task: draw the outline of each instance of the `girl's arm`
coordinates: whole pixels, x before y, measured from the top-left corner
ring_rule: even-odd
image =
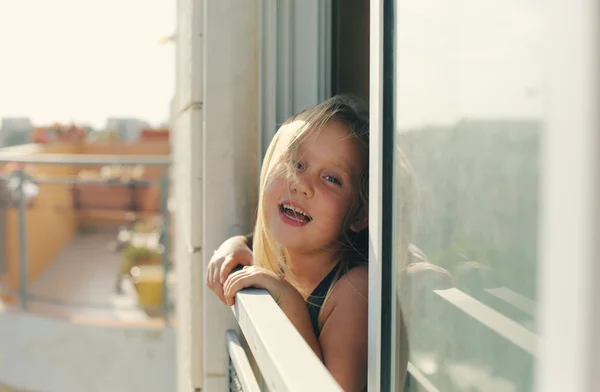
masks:
[[[234,304],[236,293],[243,288],[252,287],[266,289],[277,303],[300,334],[312,349],[320,360],[323,360],[320,344],[313,330],[305,300],[295,287],[285,280],[272,272],[260,267],[251,266],[232,273],[227,279],[223,286],[225,302],[230,306]]]
[[[251,234],[244,235],[246,242],[246,246],[247,244],[248,248],[252,250],[253,248],[253,233],[249,233]]]
[[[358,266],[349,271],[340,279],[327,302],[322,315],[324,320],[319,340],[324,363],[333,376],[345,391],[363,391],[367,384],[368,328],[368,266]]]
[[[206,284],[225,304],[225,299],[223,295],[223,284],[233,269],[239,266],[248,266],[253,265],[253,256],[251,248],[252,244],[252,235],[245,236],[241,235],[232,237],[225,241],[214,253],[207,267],[206,274]]]
[[[306,302],[302,296],[292,285],[287,282],[285,282],[289,287],[291,289],[289,293],[280,297],[279,301],[277,301],[280,307],[297,330],[320,360],[323,361],[323,356],[320,344],[314,332],[306,304]]]
[[[367,376],[368,280],[368,270],[366,266],[360,266],[352,269],[340,279],[323,309],[323,324],[320,336],[318,340],[314,333],[304,298],[291,284],[271,272],[259,267],[247,267],[230,275],[224,285],[225,300],[229,305],[233,305],[236,292],[247,287],[266,288],[294,326],[345,391],[363,391],[367,382]]]

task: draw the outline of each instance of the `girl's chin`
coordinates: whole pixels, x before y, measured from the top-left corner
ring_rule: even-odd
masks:
[[[325,244],[320,242],[321,238],[318,238],[316,242],[314,238],[312,239],[304,238],[298,235],[282,235],[280,232],[280,235],[273,235],[273,239],[278,246],[280,250],[285,249],[289,251],[297,251],[303,253],[310,251],[330,249],[334,245],[330,244]]]
[[[297,248],[303,243],[297,235],[295,236],[290,234],[284,233],[273,234],[273,238],[276,244],[281,248]]]

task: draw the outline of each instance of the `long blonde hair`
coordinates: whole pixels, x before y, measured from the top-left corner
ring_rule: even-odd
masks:
[[[264,191],[274,178],[282,175],[291,180],[295,174],[294,163],[299,146],[306,137],[313,132],[319,132],[326,124],[335,121],[346,126],[349,138],[356,139],[368,158],[369,142],[369,118],[367,106],[360,99],[350,96],[335,96],[312,108],[303,111],[291,117],[284,123],[271,142],[264,158],[260,176],[259,203],[255,228],[253,249],[255,264],[285,277],[303,292],[287,265],[288,255],[286,250],[278,246],[268,228],[265,214]],[[358,217],[368,213],[368,175],[369,171],[367,158],[360,174],[360,181],[351,210],[343,224],[343,238],[341,242],[340,267],[334,283],[342,273],[359,263],[366,263],[368,259],[367,252],[368,228],[358,233],[351,233],[350,226]]]

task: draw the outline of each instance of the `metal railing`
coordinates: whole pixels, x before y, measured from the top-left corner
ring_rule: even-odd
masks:
[[[448,316],[452,311],[454,318],[448,318],[446,330],[451,330],[453,324],[460,320],[460,326],[471,333],[466,336],[466,340],[455,342],[460,348],[454,347],[451,356],[445,356],[443,344],[436,346],[433,351],[428,353],[428,349],[422,347],[408,336],[412,350],[411,357],[407,365],[407,378],[409,386],[414,386],[416,390],[430,392],[439,392],[448,388],[446,377],[439,377],[440,373],[448,374],[449,364],[456,364],[463,365],[472,362],[483,368],[487,366],[491,367],[485,358],[478,357],[482,352],[493,357],[505,356],[510,352],[511,364],[516,367],[512,377],[522,377],[523,367],[532,365],[535,357],[537,357],[538,336],[533,332],[504,314],[457,288],[453,288],[432,290],[434,300],[433,304],[437,310],[430,306],[422,308],[432,312],[443,312]],[[472,387],[478,390],[488,390],[490,384],[486,384],[485,377],[472,378]],[[523,379],[511,379],[511,373],[503,369],[502,377],[505,382],[523,382]],[[501,350],[493,348],[499,346],[487,346],[485,350],[481,350],[482,340],[488,343],[495,341],[501,341]],[[424,362],[419,363],[423,358],[427,358],[426,364],[429,371],[424,371],[420,367]],[[457,339],[458,334],[452,333],[445,336],[446,340]],[[430,371],[439,366],[446,366],[445,370]],[[524,390],[525,385],[516,384],[516,390]],[[428,334],[428,338],[436,338],[432,334]],[[485,292],[499,289],[484,289]],[[501,294],[506,291],[502,287]],[[523,358],[529,359],[523,363]],[[509,366],[504,362],[503,367]],[[530,308],[525,307],[524,311]]]
[[[229,356],[229,392],[260,392],[261,390],[254,374],[249,360],[235,331],[231,330],[226,332],[228,354]]]
[[[256,289],[246,289],[237,293],[233,311],[243,335],[247,342],[266,386],[269,391],[321,391],[325,392],[342,390],[333,377],[266,290]],[[242,382],[241,373],[246,381],[251,373],[245,364],[247,360],[239,358],[241,354],[236,344],[229,344],[228,351],[238,381],[230,379],[230,385],[241,386],[243,391],[255,391],[256,379],[252,382]],[[236,367],[236,363],[242,365]]]
[[[169,190],[169,176],[168,169],[171,164],[171,157],[150,155],[137,155],[133,156],[92,154],[88,155],[78,154],[61,154],[45,153],[30,155],[24,155],[19,152],[0,152],[0,164],[14,163],[21,164],[78,166],[97,166],[114,165],[131,166],[136,165],[158,167],[163,168],[159,180],[128,180],[127,183],[136,186],[142,186],[159,185],[161,196],[160,207],[162,220],[161,231],[159,236],[162,249],[161,262],[164,273],[161,312],[167,325],[170,313],[168,283],[167,277],[170,265],[169,214],[168,206]],[[18,235],[19,287],[18,291],[0,285],[0,291],[19,298],[20,308],[24,311],[28,311],[28,301],[34,301],[68,307],[100,309],[112,309],[115,305],[103,303],[76,301],[53,298],[32,293],[28,289],[28,273],[27,222],[26,218],[27,202],[24,197],[25,169],[21,167],[16,170],[18,181],[17,193],[18,197],[17,207],[18,211]],[[85,180],[67,177],[63,178],[56,177],[35,179],[35,183],[46,184],[82,184],[123,185],[110,179],[96,180]],[[132,306],[131,309],[140,309],[140,306]]]

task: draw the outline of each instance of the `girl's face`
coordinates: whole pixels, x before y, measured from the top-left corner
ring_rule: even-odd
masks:
[[[342,235],[344,221],[358,201],[358,193],[361,171],[366,163],[366,157],[355,138],[350,137],[345,125],[339,122],[332,121],[321,128],[320,132],[312,132],[304,138],[297,151],[294,163],[295,175],[289,178],[282,174],[276,174],[269,182],[264,191],[264,207],[269,230],[277,243],[289,250],[310,251],[331,248],[339,243]],[[350,228],[357,231],[367,225],[357,221],[352,224]],[[283,170],[275,170],[279,173]]]

